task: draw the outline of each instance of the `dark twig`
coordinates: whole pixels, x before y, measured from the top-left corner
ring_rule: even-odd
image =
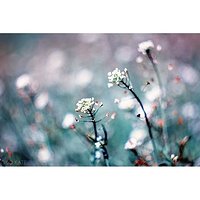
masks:
[[[156,163],[157,161],[157,150],[155,142],[153,136],[151,128],[151,124],[150,123],[145,110],[143,105],[140,99],[135,92],[134,92],[132,88],[130,89],[129,85],[123,81],[122,82],[126,87],[133,95],[138,102],[144,114],[145,119],[148,130],[149,136],[151,140],[154,150],[153,155],[154,153],[154,159]]]

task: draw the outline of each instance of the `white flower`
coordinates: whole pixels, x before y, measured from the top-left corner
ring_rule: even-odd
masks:
[[[132,140],[135,139],[137,143],[137,146],[143,145],[142,144],[144,140],[147,136],[147,134],[145,130],[140,128],[136,128],[135,130],[134,128],[130,134],[130,137]]]
[[[96,142],[95,145],[96,148],[100,148],[101,144],[101,142]]]
[[[49,101],[48,93],[44,92],[42,93],[36,98],[34,103],[36,108],[38,109],[42,109],[45,108],[46,104],[47,105]]]
[[[16,81],[15,84],[17,88],[17,89],[21,89],[31,84],[31,80],[32,80],[30,76],[28,74],[24,74],[20,76],[19,76]]]
[[[102,140],[102,136],[98,136],[97,139],[98,142]]]
[[[107,84],[108,88],[110,88],[114,85],[111,83],[109,83]]]
[[[157,51],[161,51],[162,50],[162,46],[161,45],[157,45],[157,48],[156,46]]]
[[[86,69],[83,69],[81,70],[76,74],[75,78],[75,82],[78,86],[85,87],[91,82],[93,78],[93,74],[90,70]]]
[[[77,105],[76,103],[77,107],[75,110],[77,112],[88,113],[90,109],[91,110],[93,109],[93,105],[95,104],[94,100],[93,96],[92,98],[84,98],[78,101]]]
[[[96,159],[100,159],[101,157],[101,152],[99,151],[95,151],[95,157]]]
[[[157,86],[154,87],[150,89],[152,90],[147,91],[145,95],[148,100],[152,102],[159,98],[161,95],[161,91],[159,87]]]
[[[136,59],[137,64],[138,63],[142,63],[143,62],[143,58],[140,56],[139,55]]]
[[[154,48],[154,45],[152,41],[150,40],[143,42],[139,44],[138,45],[138,51],[144,54],[145,55],[147,50]]]
[[[37,156],[39,161],[43,163],[45,163],[51,160],[51,154],[47,147],[41,147],[38,152],[38,155]]]
[[[171,158],[172,160],[175,156],[175,154],[171,154]]]
[[[130,110],[134,108],[137,103],[135,99],[134,99],[130,96],[126,96],[128,97],[124,97],[119,101],[118,105],[119,109],[126,110]]]
[[[108,73],[108,81],[109,79],[108,87],[112,87],[115,83],[116,84],[118,85],[125,77],[126,79],[126,72],[125,70],[121,72],[117,67],[116,69],[111,72]]]
[[[178,160],[178,156],[177,156],[173,154],[171,154],[171,157],[172,161],[177,162]]]
[[[66,114],[63,120],[62,125],[63,128],[66,129],[73,125],[75,122],[76,124],[75,116],[73,114],[69,113],[67,114]]]
[[[114,101],[115,105],[116,104],[120,103],[120,100],[115,98]]]
[[[137,140],[134,138],[130,138],[126,143],[124,147],[127,151],[127,149],[132,149],[136,148],[137,144]]]

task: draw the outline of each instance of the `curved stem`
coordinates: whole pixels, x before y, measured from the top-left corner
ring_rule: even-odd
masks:
[[[137,95],[133,90],[134,89],[129,89],[129,85],[122,81],[122,82],[126,87],[133,95],[138,102],[144,114],[145,119],[148,130],[149,136],[151,140],[154,150],[153,155],[154,153],[154,159],[156,163],[157,161],[157,150],[155,142],[153,136],[150,123],[148,118],[147,115],[147,114],[141,101]]]
[[[160,75],[158,68],[154,61],[150,51],[151,50],[147,51],[146,52],[148,57],[152,65],[156,75],[158,82],[159,87],[161,91],[161,98],[159,98],[160,109],[161,115],[162,120],[163,118],[164,123],[162,131],[163,141],[163,142],[165,145],[166,148],[167,140],[167,131],[166,120],[166,116],[162,108],[162,104],[164,100],[163,101],[165,94],[164,88],[163,86]]]

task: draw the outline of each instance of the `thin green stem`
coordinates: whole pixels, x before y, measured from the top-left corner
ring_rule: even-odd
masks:
[[[161,91],[161,98],[159,98],[159,103],[160,107],[161,117],[163,119],[164,123],[162,130],[163,144],[164,142],[165,147],[167,147],[167,133],[166,116],[164,111],[162,107],[163,101],[164,103],[165,92],[162,81],[161,80],[160,74],[157,66],[153,59],[152,54],[151,56],[151,52],[152,51],[148,50],[145,52],[147,53],[147,57],[148,57],[152,65],[156,75],[159,87]]]

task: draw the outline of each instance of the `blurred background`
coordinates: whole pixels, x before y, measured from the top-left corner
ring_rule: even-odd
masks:
[[[75,111],[77,101],[86,97],[93,97],[104,104],[98,114],[98,118],[106,117],[103,121],[108,132],[108,149],[111,166],[133,166],[134,156],[124,148],[128,139],[133,136],[137,139],[140,153],[148,156],[152,150],[151,145],[146,141],[147,135],[144,121],[138,118],[139,109],[134,100],[119,87],[107,88],[107,73],[117,67],[121,69],[128,68],[134,88],[140,97],[155,126],[162,126],[162,120],[158,112],[152,113],[152,108],[157,102],[160,95],[155,75],[152,66],[146,57],[138,52],[138,43],[148,40],[152,40],[154,44],[153,55],[157,62],[165,89],[166,101],[165,112],[167,119],[168,144],[170,148],[170,155],[178,152],[178,142],[185,136],[192,136],[184,152],[188,158],[194,161],[194,165],[200,165],[200,103],[199,84],[200,58],[200,34],[194,34],[0,34],[0,158],[9,166],[92,166],[90,161],[92,146],[85,136],[93,131],[90,123],[78,123],[73,119],[79,115]],[[146,86],[147,80],[151,85]]]

